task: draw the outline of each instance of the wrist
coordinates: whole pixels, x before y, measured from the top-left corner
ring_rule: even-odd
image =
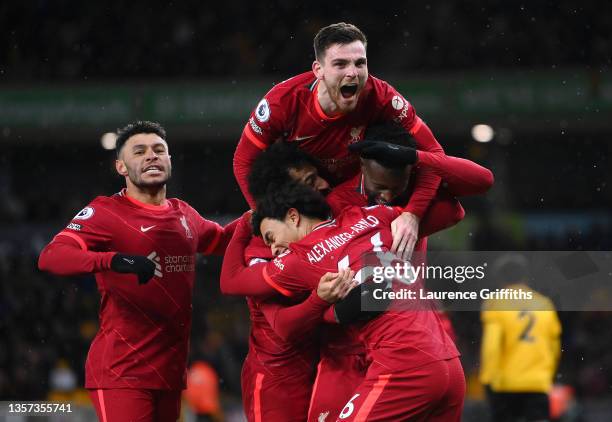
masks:
[[[320,297],[317,291],[313,291],[309,297],[308,299],[314,307],[324,309],[325,309],[333,304],[332,303],[328,302],[324,299]]]
[[[119,252],[98,252],[99,262],[100,271],[107,271],[111,270],[111,266],[113,258],[117,255],[119,255]]]
[[[406,209],[401,213],[404,214],[408,217],[415,220],[418,224],[420,222],[421,218],[421,217],[413,212],[408,210],[409,209]]]

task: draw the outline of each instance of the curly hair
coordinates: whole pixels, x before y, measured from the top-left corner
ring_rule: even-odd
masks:
[[[118,129],[117,128],[116,151],[118,157],[123,146],[128,139],[137,134],[147,134],[152,133],[158,135],[161,139],[166,140],[166,132],[160,123],[148,121],[136,121],[129,124],[122,128]]]
[[[294,208],[302,215],[307,217],[325,220],[329,218],[331,214],[331,210],[324,197],[318,192],[307,186],[292,180],[290,180],[277,187],[274,192],[269,191],[267,195],[261,198],[252,217],[253,233],[258,236],[262,235],[260,227],[263,219],[268,218],[283,221],[289,209]]]
[[[297,147],[295,144],[286,142],[276,142],[258,155],[251,168],[248,178],[248,188],[251,195],[257,200],[265,196],[270,189],[275,190],[286,183],[291,178],[290,173],[291,169],[300,169],[307,165],[311,165],[317,169],[320,165],[317,160]]]

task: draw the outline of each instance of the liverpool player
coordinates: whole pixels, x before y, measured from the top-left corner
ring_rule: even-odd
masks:
[[[335,419],[355,388],[362,380],[365,374],[365,350],[362,345],[343,334],[343,328],[326,325],[321,343],[321,358],[317,370],[317,376],[310,406],[309,420],[317,421],[319,415],[327,415],[331,421]],[[289,178],[300,182],[324,194],[329,193],[329,185],[319,174],[317,161],[291,143],[277,142],[260,154],[253,165],[249,180],[249,189],[254,198],[262,198],[269,187],[283,185]],[[299,314],[293,309],[280,306],[270,307],[269,301],[259,301],[249,296],[248,301],[253,323],[249,355],[244,366],[252,366],[253,357],[267,356],[261,348],[269,344],[256,338],[290,340],[298,332],[305,339],[303,323],[310,315]],[[434,166],[450,190],[463,194],[475,194],[484,192],[490,182],[490,171],[472,162],[454,157],[443,156]],[[368,159],[362,160],[364,165],[375,166],[380,173],[363,172],[366,181],[376,181],[376,188],[388,183],[394,196],[407,197],[393,190],[393,186],[403,186],[403,191],[409,186],[411,165],[399,162],[387,164],[384,156],[377,161],[374,156],[382,154],[367,145]],[[444,198],[436,199],[423,221],[422,234],[429,234],[456,223],[463,215],[463,211],[459,204],[446,193]],[[385,123],[368,128],[364,140],[371,143],[388,141],[409,145],[412,141],[404,128],[391,123]],[[330,205],[338,210],[348,205],[366,205],[369,196],[359,193],[360,183],[350,189],[336,191],[343,186],[335,187],[327,197]],[[253,238],[246,250],[246,262],[258,262],[260,257],[270,259],[270,249],[263,245],[260,238]],[[274,402],[273,397],[283,397],[277,393],[269,394],[264,388],[258,391],[268,403]],[[418,251],[425,253],[426,243],[424,238],[419,244]],[[248,372],[243,371],[243,382],[249,385]],[[265,328],[266,336],[253,334]],[[406,159],[401,157],[412,149],[403,150],[398,159]],[[305,378],[299,371],[292,378]],[[267,375],[267,380],[272,383],[274,375]],[[343,383],[333,383],[340,375]],[[245,406],[249,414],[253,406]],[[396,175],[403,180],[396,184]],[[386,154],[387,143],[381,152]],[[241,283],[239,289],[248,287]],[[287,371],[296,365],[289,365]],[[253,397],[252,393],[243,397]],[[287,363],[296,361],[290,358]]]
[[[347,266],[358,272],[364,264],[363,256],[373,251],[389,251],[392,241],[390,225],[398,213],[393,209],[380,206],[370,209],[356,207],[348,208],[334,220],[328,220],[329,208],[321,196],[309,189],[294,183],[290,183],[259,203],[252,226],[279,255],[271,262],[248,267],[244,265],[243,252],[251,236],[244,219],[239,225],[225,256],[221,279],[222,286],[236,278],[249,285],[261,296],[272,295],[276,291],[297,301],[309,296],[323,273]],[[428,303],[419,303],[419,311],[389,311],[368,322],[359,324],[351,331],[354,336],[359,335],[366,348],[369,365],[365,378],[339,416],[343,420],[405,420],[412,418],[446,421],[459,420],[462,406],[465,386],[456,348],[446,334],[436,314]]]
[[[322,28],[316,35],[314,41],[315,60],[310,71],[296,76],[278,84],[268,92],[255,108],[245,126],[234,156],[234,172],[243,194],[252,208],[256,205],[247,188],[247,179],[252,163],[260,152],[279,139],[297,143],[303,149],[320,159],[328,173],[324,175],[333,186],[352,177],[358,172],[358,159],[348,151],[347,146],[362,139],[364,129],[371,124],[380,121],[396,121],[414,136],[420,150],[442,155],[443,150],[428,127],[415,113],[413,106],[389,84],[368,74],[365,36],[354,24],[338,23]],[[427,210],[440,182],[440,178],[428,168],[419,168],[416,173],[415,190],[403,212],[391,225],[395,241],[393,252],[401,251],[402,258],[409,257],[417,240],[419,222]]]
[[[39,259],[39,269],[61,276],[94,273],[101,296],[100,327],[87,356],[85,386],[89,391],[100,421],[175,421],[179,417],[181,391],[185,386],[186,367],[191,320],[191,302],[195,271],[195,253],[222,254],[231,236],[232,229],[204,219],[191,207],[180,199],[166,199],[166,183],[171,175],[171,163],[165,131],[159,124],[139,121],[128,125],[118,132],[116,170],[125,180],[126,188],[111,197],[99,196],[75,216],[71,222],[43,250]]]
[[[413,176],[415,167],[428,168],[441,178],[442,182],[430,208],[422,220],[420,226],[420,236],[431,234],[430,227],[438,229],[440,218],[444,219],[448,218],[449,207],[453,208],[453,198],[485,194],[491,187],[495,178],[490,170],[471,161],[457,157],[433,154],[415,149],[415,142],[409,133],[401,126],[392,122],[384,122],[367,128],[363,141],[351,145],[348,149],[359,154],[361,172],[351,179],[334,188],[326,198],[335,215],[347,204],[358,205],[369,205],[380,204],[398,206],[404,206],[416,188]]]

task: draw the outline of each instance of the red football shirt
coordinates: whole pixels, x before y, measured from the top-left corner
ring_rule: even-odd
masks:
[[[67,274],[94,271],[101,298],[99,330],[91,345],[86,362],[86,388],[184,389],[191,323],[192,301],[196,252],[209,253],[222,253],[221,243],[227,243],[223,228],[216,223],[206,220],[185,202],[177,199],[169,199],[159,206],[144,204],[130,198],[123,191],[110,197],[99,196],[74,217],[66,229],[59,233],[41,254],[41,268],[48,269],[51,261],[59,259],[57,245],[77,242],[83,252],[82,269],[56,270],[55,274]],[[110,259],[115,252],[136,255],[147,256],[157,264],[155,275],[147,284],[139,285],[135,274],[120,274],[109,270]],[[104,262],[97,267],[87,268],[85,251],[97,252]]]
[[[251,362],[265,367],[272,372],[277,368],[280,375],[288,376],[293,373],[302,374],[306,371],[312,371],[316,362],[319,343],[318,335],[311,335],[297,339],[283,339],[275,332],[268,319],[277,308],[294,305],[295,301],[279,296],[262,301],[251,297],[247,297],[247,302],[250,314],[251,328],[249,339],[249,356]],[[245,262],[250,265],[255,265],[261,262],[267,262],[273,258],[270,247],[266,245],[260,237],[253,237],[245,252]]]
[[[392,243],[390,224],[399,212],[384,205],[366,208],[352,207],[345,210],[337,219],[320,224],[315,230],[300,241],[290,244],[289,251],[262,267],[263,278],[278,291],[289,297],[304,295],[317,287],[321,275],[329,271],[336,271],[340,267],[350,266],[356,272],[364,265],[363,257],[375,251],[388,251]],[[365,344],[370,360],[375,360],[391,369],[407,369],[419,366],[433,361],[451,358],[459,355],[455,346],[447,335],[436,313],[434,304],[421,301],[418,305],[418,310],[397,309],[388,311],[373,320],[366,323],[350,325],[349,330]]]
[[[349,152],[348,145],[361,140],[368,125],[378,122],[395,120],[403,125],[415,138],[419,149],[442,154],[443,150],[429,129],[415,113],[413,106],[389,84],[372,76],[368,78],[356,107],[352,112],[331,117],[326,115],[321,108],[317,98],[318,81],[311,72],[306,72],[278,84],[267,93],[252,113],[244,129],[234,157],[234,172],[243,193],[250,205],[255,203],[248,192],[247,179],[252,164],[259,152],[278,140],[297,142],[300,148],[318,158],[327,170],[326,178],[333,186],[355,175],[359,171],[358,156]],[[424,214],[441,180],[428,168],[417,169],[416,178],[416,191],[406,209],[420,217]]]

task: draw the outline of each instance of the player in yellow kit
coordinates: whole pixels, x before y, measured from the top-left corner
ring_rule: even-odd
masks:
[[[506,288],[524,291],[531,299],[525,300],[486,300],[483,304],[481,315],[483,327],[480,380],[487,387],[488,397],[492,413],[492,418],[495,422],[516,421],[549,421],[549,405],[548,396],[560,357],[560,342],[561,326],[552,301],[545,296],[533,290],[526,284],[527,276],[527,264],[524,257],[517,255],[508,255],[500,259],[496,266]]]

